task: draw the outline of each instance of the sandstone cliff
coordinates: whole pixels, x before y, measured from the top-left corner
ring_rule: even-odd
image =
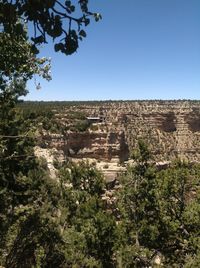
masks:
[[[85,131],[87,132],[66,132],[65,135],[53,134],[44,134],[40,143],[41,146],[51,149],[51,148],[55,148],[59,151],[63,152],[65,156],[75,158],[92,158],[102,160],[106,160],[110,161],[114,159],[121,162],[128,159],[128,146],[126,142],[124,133],[123,131],[117,132],[91,132]]]
[[[196,101],[133,101],[113,102],[102,102],[82,104],[72,107],[68,106],[59,111],[55,111],[58,118],[63,121],[65,125],[69,124],[69,117],[72,112],[82,113],[86,116],[100,116],[104,118],[104,122],[95,124],[97,129],[90,128],[84,132],[77,132],[67,131],[63,134],[54,134],[46,133],[43,137],[43,144],[52,148],[54,147],[63,151],[66,155],[77,158],[94,158],[102,160],[118,159],[121,161],[127,160],[129,154],[137,145],[138,138],[143,138],[150,146],[156,160],[170,160],[177,156],[183,158],[193,161],[200,161],[200,102]]]

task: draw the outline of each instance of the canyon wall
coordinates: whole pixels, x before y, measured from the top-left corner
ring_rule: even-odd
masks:
[[[55,147],[64,151],[67,156],[82,158],[84,157],[108,160],[115,159],[122,161],[127,160],[130,152],[136,148],[138,139],[142,138],[148,143],[156,160],[159,161],[171,160],[176,157],[187,159],[193,161],[200,161],[200,101],[118,101],[110,102],[100,102],[89,104],[80,104],[72,107],[68,106],[61,111],[55,111],[58,117],[63,119],[64,124],[68,124],[66,119],[71,112],[75,111],[83,113],[85,117],[90,116],[94,116],[103,118],[103,122],[91,124],[96,126],[95,130],[91,126],[86,132],[72,132],[68,131],[63,135],[46,135],[43,140],[51,147]]]
[[[62,151],[65,156],[75,158],[92,158],[100,160],[107,160],[109,161],[114,160],[122,162],[128,159],[129,153],[128,146],[126,142],[124,133],[123,131],[117,132],[113,132],[109,131],[108,133],[104,132],[92,132],[87,131],[83,132],[66,132],[65,135],[53,134],[47,134],[43,135],[42,140],[40,143],[40,147],[51,148],[49,149],[55,148],[59,151]]]

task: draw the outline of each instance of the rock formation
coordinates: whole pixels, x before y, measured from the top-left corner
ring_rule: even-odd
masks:
[[[59,151],[63,151],[64,155],[68,157],[81,158],[92,158],[102,160],[106,160],[111,161],[113,158],[121,162],[128,159],[128,146],[126,142],[124,133],[123,131],[117,132],[91,132],[87,131],[85,132],[66,132],[65,135],[53,134],[47,134],[43,135],[42,142],[42,147],[50,148],[55,148]]]
[[[84,132],[72,131],[67,131],[63,134],[53,134],[47,133],[43,135],[42,142],[51,148],[56,148],[63,151],[68,156],[78,158],[94,158],[102,160],[108,160],[117,159],[121,161],[127,160],[129,153],[137,147],[137,142],[139,138],[144,139],[149,145],[157,161],[171,160],[176,156],[194,161],[200,161],[200,101],[112,101],[108,102],[83,103],[72,107],[68,105],[59,111],[55,109],[55,113],[58,119],[62,121],[66,126],[72,124],[72,118],[71,113],[84,114],[85,118],[94,116],[104,118],[103,122],[96,122]]]

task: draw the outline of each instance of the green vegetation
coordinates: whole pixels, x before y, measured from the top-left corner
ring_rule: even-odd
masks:
[[[108,169],[109,167],[108,163],[107,165],[106,163],[103,167],[104,169]]]
[[[4,267],[124,267],[156,267],[155,260],[158,255],[164,267],[199,267],[200,211],[200,166],[177,161],[165,170],[158,171],[150,160],[151,155],[146,144],[140,140],[138,149],[133,155],[137,165],[128,167],[126,174],[122,177],[120,182],[122,186],[116,193],[115,209],[110,210],[102,197],[106,189],[102,175],[98,172],[94,166],[83,162],[77,165],[70,163],[54,163],[58,170],[57,180],[52,180],[49,176],[45,162],[35,158],[33,151],[33,135],[24,135],[30,127],[29,121],[23,119],[24,114],[14,107],[8,94],[9,103],[5,102],[1,110],[1,135],[10,133],[10,139],[1,136],[0,183],[0,209],[1,213],[0,230],[1,239],[0,246],[0,264]],[[6,99],[5,91],[1,98]]]
[[[118,225],[117,258],[119,267],[147,267],[152,266],[156,257],[159,256],[161,263],[166,267],[199,267],[199,242],[200,234],[199,230],[200,218],[200,205],[199,201],[200,193],[200,166],[177,161],[165,170],[158,171],[154,165],[149,163],[149,158],[150,154],[147,148],[141,140],[139,143],[139,149],[137,157],[137,165],[133,167],[129,167],[121,182],[122,186],[118,196],[118,207],[120,211],[120,220]]]
[[[71,126],[71,130],[77,131],[79,132],[83,132],[87,130],[90,126],[90,122],[86,120],[80,120],[76,122],[73,126],[72,128]]]
[[[200,166],[178,161],[166,169],[159,171],[150,161],[151,156],[146,145],[140,140],[138,150],[134,154],[136,165],[128,167],[125,175],[120,179],[121,186],[114,196],[116,201],[112,210],[109,205],[102,197],[105,193],[105,187],[103,178],[93,165],[86,163],[73,164],[53,162],[58,171],[57,178],[53,180],[49,175],[46,161],[36,158],[34,154],[35,131],[41,121],[43,129],[54,131],[60,131],[50,105],[45,109],[34,111],[23,103],[18,104],[21,97],[26,94],[26,83],[35,73],[49,80],[49,60],[36,58],[37,51],[36,45],[46,41],[46,34],[55,39],[61,38],[55,46],[55,50],[68,54],[73,53],[78,46],[78,41],[86,35],[82,28],[75,31],[71,28],[71,20],[81,27],[89,23],[89,16],[93,16],[96,20],[100,19],[100,15],[96,13],[90,13],[87,7],[88,1],[84,0],[77,4],[81,9],[81,16],[79,20],[70,15],[76,10],[70,1],[66,1],[64,7],[64,19],[68,20],[70,26],[69,31],[65,32],[60,17],[55,9],[55,4],[60,5],[60,1],[1,1],[0,6],[0,24],[1,28],[0,37],[0,238],[0,266],[7,268],[27,268],[31,267],[86,268],[99,267],[104,268],[121,267],[159,267],[158,259],[164,267],[200,267]],[[40,35],[36,32],[32,39],[33,43],[29,43],[22,18],[33,22]],[[83,114],[74,114],[71,119],[81,120],[75,122],[78,131],[85,131],[87,126]]]
[[[31,125],[42,132],[44,130],[50,133],[65,134],[66,131],[82,132],[87,131],[90,126],[91,126],[90,122],[86,119],[86,115],[82,112],[69,110],[66,114],[65,110],[67,105],[62,104],[61,107],[56,104],[52,105],[47,103],[39,103],[35,104],[35,102],[24,102],[20,101],[22,102],[17,103],[17,109],[22,113],[24,118],[29,121]],[[62,109],[61,112],[59,109]],[[60,111],[60,113],[56,112]]]
[[[1,207],[5,207],[1,229],[1,247],[0,255],[1,265],[8,267],[84,267],[111,267],[115,224],[114,218],[106,212],[105,207],[101,199],[104,185],[102,176],[93,168],[84,163],[77,166],[75,165],[65,166],[60,169],[59,184],[48,177],[45,171],[39,166],[34,166],[38,169],[29,169],[27,176],[19,174],[17,181],[14,186],[19,189],[11,192],[15,201],[12,202],[13,211],[8,212],[11,205],[11,193],[2,199],[4,202]],[[107,239],[109,234],[110,239]]]
[[[54,46],[55,52],[59,51],[67,55],[73,54],[77,49],[81,40],[86,37],[85,27],[90,24],[91,17],[96,21],[101,20],[101,15],[98,13],[90,12],[88,5],[88,0],[81,0],[75,5],[73,5],[73,1],[45,0],[29,1],[17,0],[19,1],[13,1],[3,0],[0,4],[0,25],[2,26],[5,33],[10,35],[23,35],[23,26],[24,21],[29,21],[33,26],[34,30],[31,37],[33,53],[39,53],[37,46],[43,43],[47,43],[49,37],[56,42]]]

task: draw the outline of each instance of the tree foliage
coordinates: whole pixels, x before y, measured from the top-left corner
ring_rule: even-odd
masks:
[[[35,73],[50,81],[51,77],[49,73],[50,69],[50,63],[48,59],[44,58],[37,58],[33,51],[33,47],[31,43],[27,41],[28,37],[24,28],[21,35],[10,35],[9,33],[1,32],[0,35],[0,77],[6,79],[4,78],[14,79],[16,80],[17,78],[25,81],[31,78]]]
[[[99,13],[91,12],[88,7],[89,1],[87,0],[79,0],[74,6],[73,1],[45,0],[19,0],[11,1],[3,0],[0,4],[0,26],[2,26],[4,32],[12,36],[22,35],[23,31],[23,24],[27,21],[31,22],[33,26],[33,35],[31,39],[33,43],[33,48],[36,53],[37,49],[36,46],[43,43],[47,43],[48,39],[48,36],[57,42],[54,44],[55,51],[60,51],[65,54],[69,55],[75,52],[79,45],[79,41],[86,37],[85,27],[90,24],[91,17],[98,21],[102,18]]]
[[[119,267],[148,267],[156,264],[155,261],[157,257],[160,263],[166,267],[198,267],[199,261],[199,241],[200,235],[198,227],[200,223],[199,202],[200,179],[199,175],[200,169],[199,165],[185,163],[178,160],[172,164],[165,170],[158,171],[155,166],[148,158],[149,154],[148,149],[142,142],[139,142],[139,148],[137,156],[137,164],[128,168],[127,172],[121,181],[122,187],[118,197],[118,206],[120,210],[121,219],[118,228],[117,259]]]

